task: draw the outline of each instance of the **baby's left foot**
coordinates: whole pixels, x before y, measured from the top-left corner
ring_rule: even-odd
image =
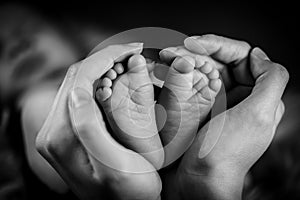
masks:
[[[161,137],[164,145],[168,145],[165,148],[167,162],[171,162],[174,160],[167,160],[170,159],[175,159],[183,153],[192,141],[198,129],[200,123],[202,123],[209,113],[217,95],[221,87],[221,81],[219,78],[219,72],[213,66],[213,65],[207,62],[202,66],[195,68],[195,62],[194,58],[187,56],[183,57],[178,57],[173,61],[166,78],[165,83],[159,98],[159,103],[166,109],[167,115],[167,120],[165,125],[161,132]]]

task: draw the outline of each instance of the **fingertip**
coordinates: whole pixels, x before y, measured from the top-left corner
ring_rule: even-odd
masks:
[[[203,55],[209,55],[209,54],[203,45],[198,39],[199,38],[195,39],[195,37],[189,37],[184,40],[184,44],[186,48],[195,53]]]
[[[264,60],[266,60],[270,61],[269,57],[267,56],[265,52],[260,49],[259,47],[256,47],[252,50],[251,55],[256,57],[257,58]]]

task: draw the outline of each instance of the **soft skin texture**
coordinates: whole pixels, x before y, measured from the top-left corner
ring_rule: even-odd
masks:
[[[92,97],[94,81],[100,77],[113,67],[115,62],[119,62],[131,55],[138,54],[142,51],[142,43],[132,43],[121,45],[112,45],[93,54],[81,62],[70,67],[60,88],[50,112],[36,139],[36,145],[38,150],[59,173],[72,190],[82,199],[156,199],[160,198],[161,184],[160,179],[153,166],[140,155],[123,147],[114,140],[107,131],[101,113]]]
[[[114,136],[117,137],[122,144],[142,155],[157,169],[161,167],[164,161],[164,153],[158,132],[156,123],[155,112],[154,89],[153,84],[150,78],[145,59],[142,55],[134,55],[129,58],[127,65],[123,66],[120,62],[104,76],[101,80],[101,85],[100,89],[96,91],[96,96],[102,107],[112,128]]]
[[[158,103],[163,106],[167,114],[167,119],[165,124],[160,133],[165,149],[165,165],[168,165],[178,159],[188,148],[196,135],[199,125],[202,125],[210,110],[221,87],[221,81],[219,78],[219,71],[213,67],[213,63],[204,61],[204,59],[195,61],[197,60],[189,56],[183,56],[185,57],[178,56],[172,63],[165,78],[164,87],[163,87],[159,97]],[[160,56],[164,62],[164,57],[162,53]],[[166,58],[166,62],[170,59]]]
[[[208,55],[220,62],[225,63],[224,68],[219,70],[224,76],[223,77],[228,97],[228,104],[234,105],[235,102],[240,102],[231,108],[215,117],[200,130],[196,138],[190,148],[185,154],[177,170],[169,175],[166,184],[177,183],[173,185],[173,189],[172,193],[184,199],[241,199],[244,178],[250,167],[256,162],[269,146],[274,136],[277,127],[284,112],[284,105],[281,98],[289,78],[287,70],[282,66],[269,60],[265,53],[258,48],[254,48],[250,53],[250,47],[247,43],[213,35],[206,35],[198,37],[192,37],[185,40],[185,47],[192,52],[196,54]],[[247,85],[251,86],[253,78],[256,84],[250,89],[251,93],[243,100],[231,98],[231,95],[242,94],[247,94],[249,89],[241,85]],[[232,69],[236,83],[225,72]],[[250,66],[247,66],[247,59],[250,59]],[[166,195],[172,192],[166,191]]]

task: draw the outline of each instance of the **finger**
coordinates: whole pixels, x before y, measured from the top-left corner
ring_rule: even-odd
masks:
[[[86,163],[86,154],[82,146],[78,141],[78,138],[74,135],[72,131],[64,131],[70,129],[68,115],[68,109],[66,108],[67,96],[71,87],[73,80],[78,68],[78,63],[70,67],[60,88],[56,96],[52,106],[51,110],[46,119],[36,138],[36,147],[39,152],[59,173],[64,179],[68,183],[82,183],[87,180],[80,179],[86,176],[92,177],[92,174],[90,174],[90,163]]]
[[[239,66],[232,69],[232,74],[236,82],[243,85],[248,86],[253,86],[254,82],[253,78],[249,72],[248,61],[248,55],[251,48],[249,44],[245,42],[231,39],[223,37],[209,34],[211,35],[197,36],[191,37],[186,39],[184,43],[185,43],[186,48],[193,52],[205,55],[209,55],[220,62],[228,64],[234,64]],[[230,81],[225,77],[223,77],[225,83]],[[228,84],[225,84],[226,89],[229,89]],[[222,70],[226,72],[229,70],[225,67],[226,70]]]
[[[188,37],[190,38],[185,39],[184,43],[186,48],[191,51],[198,54],[204,55],[208,55],[219,61],[227,64],[232,63],[236,64],[239,63],[248,56],[251,47],[248,43],[223,37],[210,34],[207,35],[199,36]]]
[[[92,87],[94,82],[103,75],[110,69],[112,68],[115,62],[119,62],[129,56],[134,54],[138,54],[142,52],[143,44],[141,43],[129,43],[131,44],[116,45],[112,45],[105,48],[91,55],[82,61],[81,63],[75,79],[74,88],[78,87],[85,88],[92,95]]]
[[[199,67],[203,66],[205,63],[206,62],[212,63],[213,66],[220,71],[222,71],[225,67],[224,65],[214,60],[210,57],[205,55],[199,55],[188,50],[183,46],[180,46],[176,47],[171,47],[161,50],[159,54],[161,60],[169,64],[171,64],[174,60],[176,57],[181,56],[179,57],[189,56],[195,59],[196,61],[196,68],[197,66]]]
[[[151,172],[155,171],[152,165],[141,156],[133,151],[127,149],[116,142],[108,132],[106,128],[103,120],[102,115],[95,102],[91,95],[85,90],[80,88],[79,88],[75,88],[69,97],[69,109],[71,120],[72,126],[74,130],[77,134],[81,142],[91,156],[104,165],[114,169],[122,172],[141,173]]]
[[[286,69],[282,66],[278,64],[271,62],[263,51],[258,48],[254,48],[251,53],[250,60],[250,68],[254,78],[255,78],[255,85],[249,98],[252,102],[256,104],[256,106],[259,110],[266,111],[270,111],[275,112],[275,109],[277,109],[286,86],[289,79],[289,75]]]

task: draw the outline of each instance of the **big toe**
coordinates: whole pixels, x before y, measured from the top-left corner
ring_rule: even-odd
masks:
[[[128,61],[128,71],[131,72],[139,72],[146,69],[146,59],[141,55],[137,54],[132,56],[131,56]]]
[[[172,64],[172,67],[177,71],[180,73],[188,73],[192,72],[195,66],[195,61],[192,57],[188,56],[183,56],[185,57],[177,57]]]

